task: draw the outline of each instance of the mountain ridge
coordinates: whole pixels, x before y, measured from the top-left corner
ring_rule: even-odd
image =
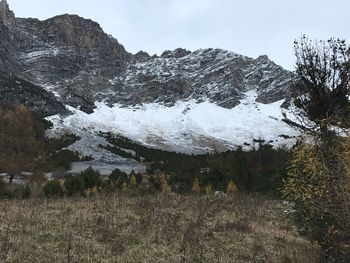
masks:
[[[265,103],[273,102],[288,97],[288,87],[290,83],[289,72],[263,56],[253,59],[223,49],[204,49],[191,52],[181,48],[172,51],[166,50],[159,56],[155,55],[151,56],[145,52],[141,51],[135,54],[129,53],[116,39],[105,33],[97,22],[74,15],[62,14],[42,21],[34,18],[15,18],[14,14],[9,9],[7,2],[3,0],[0,13],[7,14],[0,17],[7,32],[2,34],[9,47],[4,51],[0,46],[0,54],[6,54],[10,58],[5,66],[14,75],[54,93],[60,102],[90,113],[94,110],[96,101],[103,101],[111,105],[118,103],[126,105],[131,105],[156,102],[170,105],[181,99],[194,99],[200,102],[207,98],[221,106],[228,108],[236,106],[247,90],[258,89],[258,101]]]
[[[275,147],[285,146],[290,147],[298,133],[282,121],[285,102],[290,99],[291,72],[274,63],[265,55],[252,58],[223,49],[209,48],[191,51],[181,48],[166,50],[160,55],[150,55],[142,50],[132,55],[113,37],[105,33],[99,24],[91,20],[68,14],[60,15],[40,21],[34,18],[16,18],[4,0],[0,4],[0,102],[23,104],[33,111],[53,122],[53,128],[47,131],[47,135],[56,137],[69,132],[82,138],[68,148],[86,156],[93,156],[94,160],[73,165],[74,171],[82,170],[90,166],[110,172],[115,168],[144,171],[145,167],[143,163],[123,158],[107,151],[108,143],[101,133],[109,132],[126,137],[145,146],[190,154],[227,150],[242,147],[246,150],[257,147],[255,141],[262,141]]]

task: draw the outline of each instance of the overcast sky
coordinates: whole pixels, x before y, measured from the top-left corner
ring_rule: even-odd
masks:
[[[264,53],[277,63],[289,69],[293,69],[294,60],[293,49],[293,40],[304,34],[312,38],[325,39],[332,37],[338,37],[350,41],[350,0],[8,0],[10,7],[18,17],[33,17],[44,19],[63,13],[75,14],[97,21],[106,32],[114,36],[130,52],[135,53],[141,49],[151,54],[161,54],[164,50],[182,47],[192,50],[209,47],[216,47],[231,50],[254,58]]]

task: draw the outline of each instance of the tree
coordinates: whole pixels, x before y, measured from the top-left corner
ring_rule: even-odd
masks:
[[[298,114],[301,118],[302,124],[301,126],[306,130],[319,132],[320,136],[327,136],[330,131],[329,127],[332,125],[339,126],[348,126],[348,120],[350,116],[350,104],[349,100],[350,90],[350,51],[349,47],[344,40],[334,39],[333,38],[326,41],[313,41],[304,36],[299,40],[294,42],[294,47],[296,58],[296,66],[294,78],[293,91],[294,103],[300,110]]]
[[[17,175],[23,171],[32,171],[35,165],[34,164],[39,155],[43,152],[42,141],[44,134],[44,128],[24,106],[2,105],[0,107],[0,171],[7,172],[10,176],[10,181],[12,181],[15,175]]]
[[[303,36],[299,41],[295,41],[295,52],[297,58],[294,87],[294,103],[299,109],[299,119],[302,123],[297,125],[315,138],[311,143],[300,142],[293,148],[287,179],[283,191],[284,195],[295,203],[299,223],[305,234],[318,241],[325,253],[326,262],[350,262],[350,210],[350,138],[340,136],[336,133],[340,128],[349,127],[350,107],[349,99],[350,91],[349,81],[350,75],[350,50],[345,41],[333,39],[326,41],[313,42]],[[296,125],[295,121],[290,124]]]
[[[72,175],[67,175],[64,182],[64,186],[67,192],[68,196],[72,196],[77,195],[85,196],[85,186],[84,179],[79,175],[74,176]]]
[[[296,206],[296,214],[300,228],[304,234],[317,241],[325,252],[327,262],[347,262],[350,258],[350,251],[349,247],[350,241],[350,215],[349,211],[350,199],[350,138],[338,138],[339,141],[333,140],[333,144],[327,151],[328,157],[324,157],[324,145],[315,143],[313,144],[300,142],[294,147],[288,171],[288,177],[285,183],[283,191],[286,197],[295,202]]]
[[[138,186],[142,183],[143,179],[142,175],[140,172],[136,174],[136,178],[137,186]]]
[[[136,176],[133,174],[130,175],[130,181],[129,179],[130,183],[129,181],[130,188],[135,189],[137,186]]]
[[[92,188],[96,186],[100,186],[101,184],[101,176],[99,172],[94,170],[91,166],[90,167],[80,173],[80,176],[83,178],[85,187],[87,189]]]

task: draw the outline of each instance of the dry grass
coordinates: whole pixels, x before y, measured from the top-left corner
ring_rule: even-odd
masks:
[[[25,201],[1,201],[0,206],[0,262],[94,262],[114,262],[131,263],[164,262],[168,263],[193,262],[233,262],[260,262],[279,263],[288,262],[309,263],[316,262],[317,250],[307,241],[300,237],[287,219],[288,215],[284,211],[289,208],[280,201],[270,200],[266,198],[243,195],[237,195],[221,199],[217,197],[168,195],[139,196],[128,193],[121,193],[84,199],[36,199]]]

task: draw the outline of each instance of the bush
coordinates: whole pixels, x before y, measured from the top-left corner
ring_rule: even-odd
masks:
[[[6,184],[3,180],[4,179],[0,178],[0,198],[10,198],[12,197],[12,193],[8,188]]]
[[[79,175],[74,176],[72,175],[68,175],[65,179],[64,186],[67,192],[68,196],[80,195],[83,196],[85,195],[85,186],[84,179]]]
[[[350,249],[349,245],[350,235],[349,229],[350,225],[349,213],[350,195],[350,139],[334,139],[333,145],[313,144],[300,143],[294,147],[287,179],[283,191],[286,197],[295,202],[296,206],[296,218],[302,232],[318,242],[326,255],[328,262],[350,262],[346,260],[350,257]]]
[[[130,181],[129,179],[130,182],[129,183],[131,188],[134,188],[132,189],[136,188],[137,185],[136,176],[133,174],[130,175]]]
[[[200,186],[199,179],[197,178],[195,178],[194,182],[193,180],[192,192],[198,194],[201,192],[201,188]]]
[[[14,189],[12,193],[12,197],[18,199],[25,199],[29,198],[31,194],[31,190],[28,184],[26,186],[20,185]]]
[[[213,185],[209,184],[205,186],[205,193],[207,194],[211,194],[213,190],[212,191],[212,186]]]
[[[166,176],[164,174],[160,176],[161,189],[162,193],[168,193],[170,192],[170,188],[168,184]]]
[[[155,182],[155,180],[153,176],[151,176],[153,175],[149,176],[148,180],[149,184],[153,185]]]
[[[43,189],[44,196],[49,197],[60,197],[64,196],[64,190],[59,180],[54,179],[54,180],[47,181],[44,186]]]
[[[24,187],[22,194],[22,199],[26,199],[30,197],[32,193],[31,189],[28,184]]]
[[[128,185],[129,181],[129,178],[127,174],[126,173],[122,173],[120,177],[118,178],[117,185],[120,188],[125,188],[125,185]]]
[[[94,170],[92,167],[90,167],[80,173],[80,176],[83,178],[85,186],[86,189],[92,188],[96,186],[100,186],[101,184],[101,176],[99,172]]]
[[[110,185],[120,187],[118,188],[122,188],[122,186],[124,183],[128,183],[129,179],[127,174],[124,172],[118,169],[114,169],[108,178],[108,181]]]
[[[138,187],[136,190],[135,194],[138,196],[143,196],[154,195],[158,193],[160,193],[152,186],[154,185],[150,185],[146,186],[142,185],[143,186]]]
[[[136,176],[136,182],[138,187],[142,182],[143,178],[142,179],[142,174],[141,173],[137,173]]]
[[[73,152],[69,150],[62,150],[52,155],[52,159],[55,163],[55,166],[58,167],[62,167],[66,169],[66,170],[70,170],[71,168],[71,163],[80,160],[79,154],[75,152]]]
[[[234,193],[238,191],[238,190],[237,186],[233,180],[230,180],[228,183],[226,192],[229,193]]]

